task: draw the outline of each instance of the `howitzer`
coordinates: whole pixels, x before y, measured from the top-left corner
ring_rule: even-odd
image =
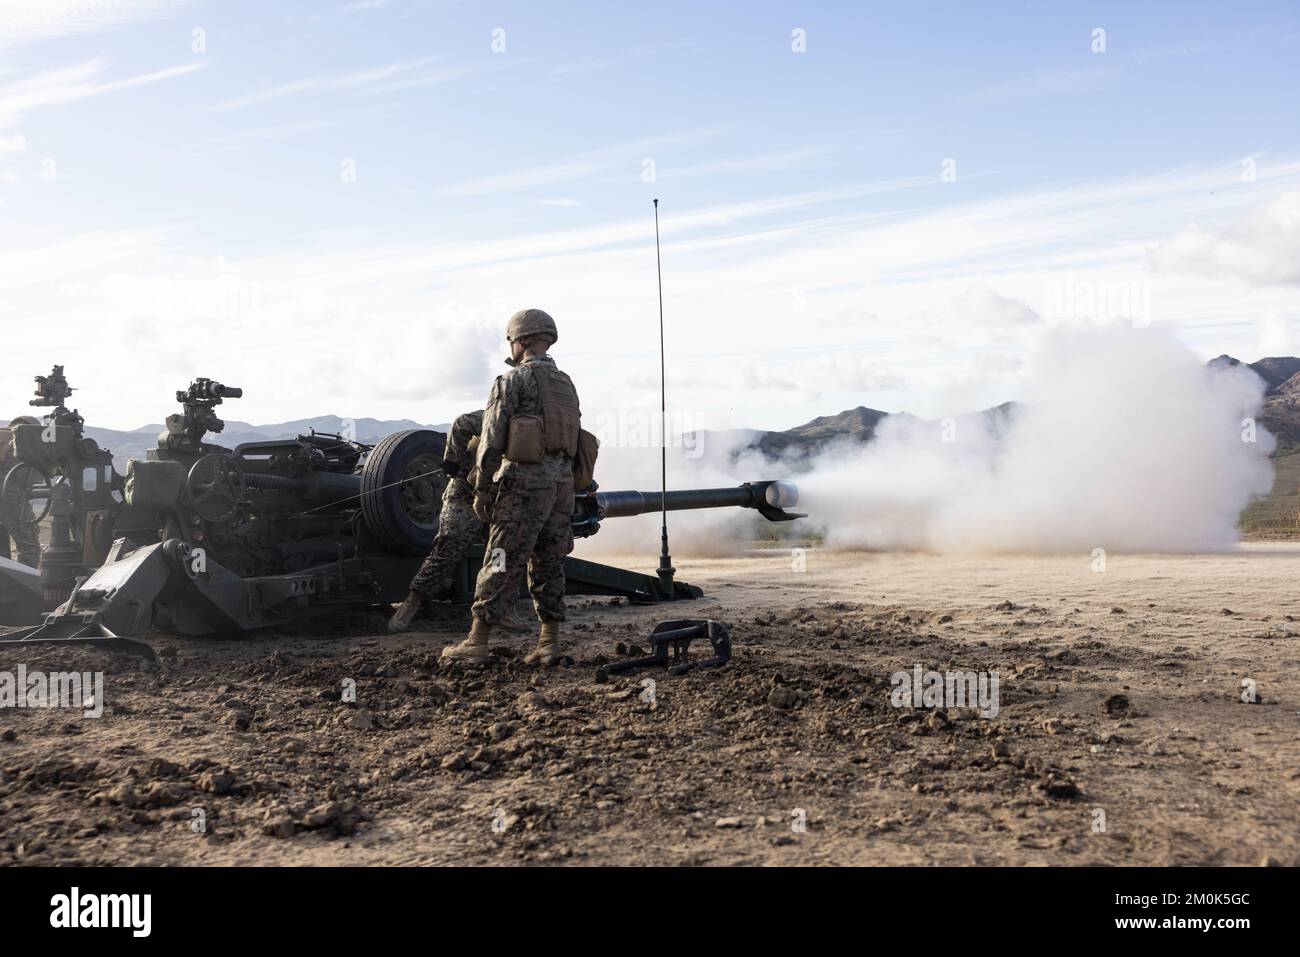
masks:
[[[31,406],[53,408],[40,422],[18,423],[10,427],[14,463],[3,475],[0,491],[8,500],[26,499],[28,521],[35,525],[50,516],[49,541],[42,548],[36,577],[6,563],[0,582],[0,624],[26,623],[34,613],[51,609],[67,599],[78,578],[104,563],[114,536],[114,528],[124,523],[123,477],[114,470],[112,453],[84,435],[84,420],[76,409],[69,410],[65,404],[73,390],[58,364],[48,376],[35,376],[37,387]],[[35,607],[10,600],[27,592],[40,595]],[[142,516],[137,523],[149,528],[157,522],[152,516]]]
[[[123,488],[127,506],[158,518],[149,531],[116,536],[104,565],[78,580],[67,600],[38,626],[0,638],[4,642],[88,641],[147,652],[140,640],[150,628],[191,635],[255,630],[345,608],[392,604],[403,599],[436,534],[445,476],[441,468],[444,434],[417,428],[395,433],[371,447],[343,435],[307,434],[294,439],[246,443],[230,450],[203,441],[207,430],[220,424],[211,407],[241,392],[202,378],[176,395],[185,412],[173,418],[146,460],[132,460]],[[565,564],[567,593],[623,596],[636,603],[700,597],[694,586],[570,557]],[[757,482],[730,489],[671,491],[662,503],[670,510],[722,507],[752,507],[771,521],[799,517],[783,510],[796,501],[794,488],[784,483]],[[601,520],[658,510],[661,494],[592,489],[578,494],[574,533],[582,538],[598,530]],[[453,587],[453,599],[467,600],[485,548],[481,545],[468,551]]]

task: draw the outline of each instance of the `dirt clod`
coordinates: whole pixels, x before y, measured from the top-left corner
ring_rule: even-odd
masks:
[[[1129,710],[1131,706],[1130,701],[1127,696],[1120,694],[1112,694],[1107,697],[1103,703],[1104,708],[1107,713],[1111,715],[1120,714]]]

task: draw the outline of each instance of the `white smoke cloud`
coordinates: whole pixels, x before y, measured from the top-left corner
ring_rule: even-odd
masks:
[[[1263,397],[1263,382],[1248,369],[1209,367],[1172,336],[1160,330],[1113,327],[1053,334],[1034,361],[1033,397],[994,429],[977,417],[933,423],[901,416],[884,419],[874,441],[862,448],[833,450],[822,456],[811,474],[800,478],[801,507],[823,525],[830,545],[951,551],[1197,551],[1230,549],[1238,540],[1238,515],[1254,496],[1265,495],[1272,486],[1272,436],[1252,424]]]
[[[1283,193],[1272,202],[1254,209],[1242,219],[1224,228],[1214,228],[1191,225],[1152,252],[1152,262],[1156,268],[1167,271],[1212,275],[1234,275],[1253,285],[1281,283],[1300,283],[1300,192]]]
[[[847,441],[822,452],[812,464],[775,461],[745,447],[752,436],[745,433],[710,433],[702,449],[669,449],[669,487],[723,487],[755,479],[793,478],[801,491],[798,510],[810,514],[798,527],[823,531],[830,547],[983,552],[1181,552],[1226,550],[1238,543],[1237,517],[1253,497],[1267,494],[1272,484],[1273,437],[1253,423],[1264,393],[1264,382],[1246,367],[1210,367],[1170,334],[1160,329],[1109,326],[1051,332],[1031,359],[1027,400],[1000,414],[925,420],[903,414],[885,418],[867,446]],[[668,516],[674,558],[733,553],[755,538],[756,512],[729,508]],[[659,451],[648,443],[645,448],[603,448],[597,475],[603,488],[658,489]],[[644,552],[651,564],[658,545],[658,515],[609,520],[596,538],[579,547],[580,552]]]

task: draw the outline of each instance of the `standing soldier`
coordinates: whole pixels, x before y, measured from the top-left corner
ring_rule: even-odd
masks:
[[[448,480],[443,494],[438,531],[429,554],[410,584],[410,592],[389,621],[389,631],[395,633],[409,631],[430,602],[447,598],[453,590],[457,567],[469,546],[486,541],[486,525],[475,514],[473,508],[473,487],[465,480],[472,467],[481,432],[484,412],[480,410],[461,414],[453,422],[446,441],[442,466]],[[528,625],[514,617],[513,600],[501,625],[511,631],[520,632],[529,630]]]
[[[538,309],[524,309],[510,318],[506,335],[511,347],[510,371],[496,379],[485,412],[475,472],[470,475],[475,488],[474,509],[490,525],[483,565],[477,577],[471,631],[463,642],[443,649],[442,658],[480,665],[488,660],[490,629],[502,622],[509,602],[517,592],[526,565],[535,610],[542,623],[538,647],[525,658],[527,664],[553,665],[560,660],[559,625],[565,618],[563,560],[573,550],[572,517],[574,506],[573,461],[579,446],[580,412],[576,388],[546,352],[559,336],[553,317]]]
[[[0,492],[0,557],[10,558],[10,537],[17,551],[16,557],[19,562],[34,568],[39,565],[40,554],[39,531],[32,512],[30,503],[19,488],[11,488],[8,495]],[[0,484],[16,462],[13,441],[13,427],[19,425],[41,425],[33,416],[21,416],[10,421],[9,428],[0,430]]]

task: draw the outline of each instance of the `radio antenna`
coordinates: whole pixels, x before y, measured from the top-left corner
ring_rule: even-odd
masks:
[[[660,349],[661,369],[661,552],[658,569],[661,591],[666,599],[673,595],[673,580],[675,572],[670,554],[666,516],[666,388],[662,276],[660,248],[658,205],[660,201],[656,197],[653,201],[654,209],[657,281],[658,285]]]

